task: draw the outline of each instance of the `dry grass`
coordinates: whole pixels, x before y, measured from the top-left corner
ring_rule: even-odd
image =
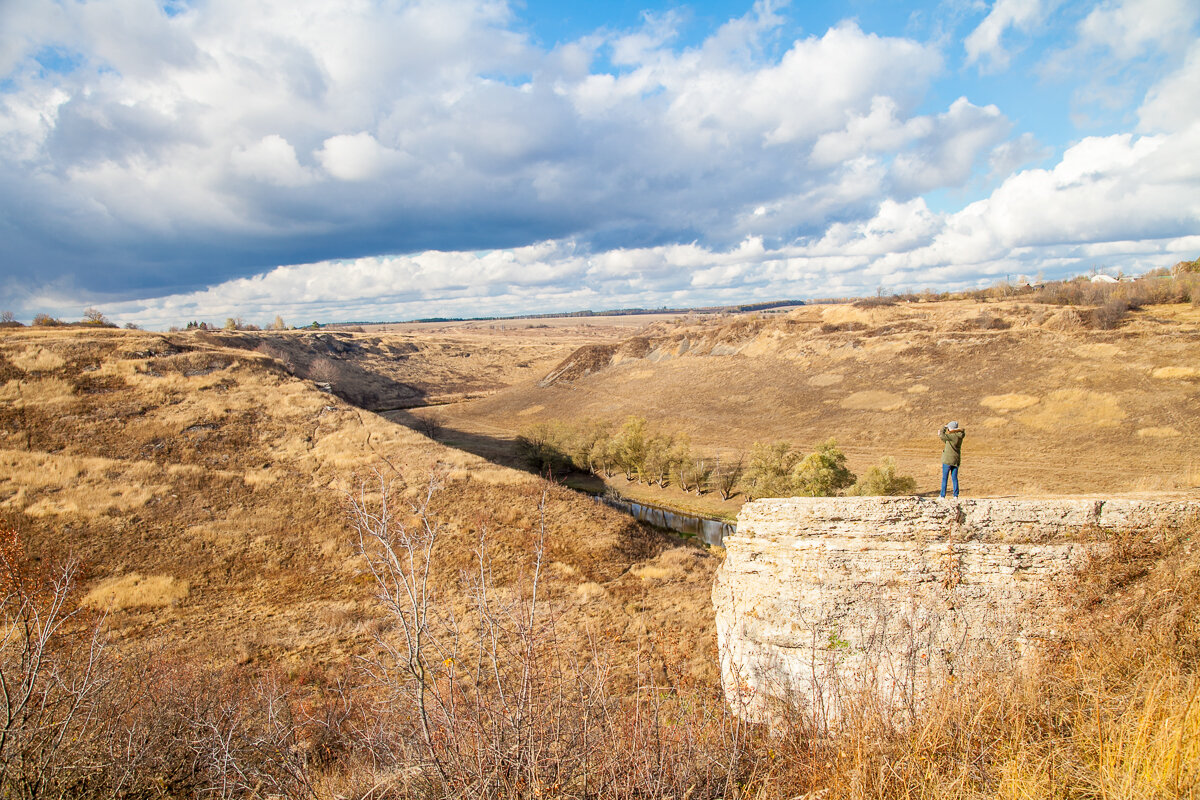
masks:
[[[1034,410],[1020,415],[1021,421],[1034,428],[1043,431],[1069,427],[1088,429],[1115,427],[1127,417],[1127,413],[1122,409],[1116,397],[1110,393],[1095,392],[1081,389],[1059,389],[1048,393]]]
[[[917,476],[919,493],[938,489],[941,446],[935,432],[950,419],[958,419],[970,431],[964,453],[963,486],[968,496],[1129,492],[1145,488],[1188,489],[1188,467],[1200,458],[1200,403],[1188,378],[1149,380],[1158,371],[1169,376],[1194,357],[1192,307],[1168,306],[1131,314],[1119,332],[1098,331],[1081,324],[1059,330],[1047,325],[1048,316],[1078,311],[1017,302],[953,301],[896,304],[866,309],[837,305],[771,318],[692,319],[679,324],[660,323],[639,335],[655,358],[636,358],[545,386],[520,383],[491,396],[438,410],[448,441],[475,448],[498,460],[513,452],[509,441],[523,428],[541,421],[644,416],[654,428],[687,433],[696,452],[748,452],[755,441],[787,440],[807,450],[827,438],[835,437],[856,474],[891,455],[900,472]],[[700,506],[709,513],[735,513],[740,499],[731,505],[669,489],[651,492],[632,487],[637,498],[669,505]],[[984,328],[969,322],[989,314],[1012,324],[1010,328]],[[1137,431],[1173,427],[1179,437],[1151,437]]]
[[[161,776],[172,752],[193,769],[178,794],[211,790],[220,774],[194,762],[204,723],[225,731],[264,781],[296,780],[278,771],[300,753],[309,783],[262,783],[278,793],[321,797],[416,794],[433,786],[419,762],[355,736],[382,732],[388,705],[366,690],[338,694],[346,669],[388,632],[362,559],[350,548],[341,491],[383,474],[407,498],[430,470],[447,476],[434,508],[445,527],[435,581],[452,611],[467,608],[452,588],[477,565],[480,536],[487,532],[498,599],[518,598],[538,527],[548,529],[545,598],[554,608],[563,675],[588,676],[572,688],[609,686],[613,697],[599,769],[629,797],[864,798],[1048,797],[1134,799],[1197,796],[1200,561],[1192,529],[1142,543],[1121,540],[1083,576],[1065,645],[1031,672],[947,686],[921,717],[906,720],[864,703],[840,728],[818,737],[802,714],[778,731],[739,729],[747,748],[730,747],[732,724],[718,694],[709,591],[719,552],[685,546],[566,491],[434,440],[315,389],[262,355],[209,338],[116,331],[15,331],[0,337],[5,402],[0,403],[0,512],[26,535],[37,559],[78,556],[101,581],[89,595],[131,668],[149,652],[161,667],[137,674],[141,700],[117,705],[112,720],[138,720],[139,752],[160,760],[140,774]],[[932,433],[950,417],[971,430],[964,471],[982,486],[1114,490],[1145,482],[1197,481],[1197,402],[1189,380],[1149,380],[1156,370],[1188,363],[1191,335],[1134,318],[1120,334],[1121,361],[1107,364],[1107,332],[1054,333],[1030,324],[1036,311],[1005,307],[1009,329],[957,327],[982,315],[976,303],[854,309],[864,329],[825,331],[815,310],[770,320],[692,320],[649,331],[639,353],[689,340],[687,353],[656,362],[639,357],[566,386],[533,387],[533,367],[513,368],[504,378],[525,381],[488,399],[441,410],[452,439],[479,419],[496,448],[507,425],[594,412],[643,414],[715,448],[778,438],[811,444],[835,434],[860,468],[890,453],[917,475],[941,453]],[[872,391],[908,401],[893,411],[842,407],[843,398]],[[266,703],[250,678],[280,676],[283,699]],[[430,351],[451,376],[463,342]],[[523,787],[508,796],[571,796],[552,785]],[[547,701],[566,730],[580,718],[576,708]],[[412,718],[396,712],[385,720],[411,731]],[[1034,405],[1006,408],[1016,394],[1039,399]],[[994,429],[970,420],[985,409],[993,413]],[[705,356],[705,344],[731,348],[729,356]],[[547,353],[565,341],[540,330]],[[602,670],[572,672],[594,654]],[[271,728],[268,721],[285,717],[298,727]],[[147,778],[145,797],[164,792]]]
[[[88,592],[82,601],[85,606],[101,611],[117,611],[135,608],[161,608],[175,605],[186,599],[189,593],[188,583],[166,575],[142,575],[136,572],[125,575],[116,576],[103,580]]]
[[[4,403],[0,403],[0,512],[24,532],[40,558],[83,558],[93,576],[111,576],[88,601],[109,610],[108,623],[130,655],[151,646],[208,659],[217,666],[245,663],[299,670],[347,663],[369,646],[375,624],[363,560],[349,550],[343,494],[381,473],[401,487],[434,471],[452,486],[439,502],[448,528],[445,577],[470,567],[481,529],[497,543],[497,573],[510,579],[537,521],[524,507],[540,485],[536,477],[498,465],[349,404],[291,375],[276,361],[241,345],[229,347],[223,337],[71,329],[52,331],[8,331],[0,340]],[[695,654],[710,653],[714,639],[707,588],[716,559],[674,581],[669,611],[647,594],[647,585],[630,571],[644,560],[652,561],[667,542],[617,513],[564,490],[556,490],[548,510],[555,562],[552,592],[572,599],[581,590],[591,601],[567,615],[575,637],[598,631],[623,644],[622,666],[638,652],[655,652],[651,631],[663,632]],[[478,360],[469,341],[361,338],[363,351],[413,347],[403,369],[450,377],[450,392],[533,374],[564,353],[562,341],[503,338]],[[27,352],[26,362],[49,368],[32,374],[14,365]],[[472,368],[485,374],[454,384]]]
[[[986,407],[1002,413],[1009,411],[1025,409],[1038,403],[1039,399],[1033,396],[1016,393],[1011,393],[1003,395],[988,396],[981,399],[980,404]]]
[[[1194,367],[1186,366],[1170,366],[1168,367],[1161,367],[1154,370],[1152,376],[1157,379],[1168,380],[1175,380],[1184,379],[1188,380],[1200,377],[1200,370]]]

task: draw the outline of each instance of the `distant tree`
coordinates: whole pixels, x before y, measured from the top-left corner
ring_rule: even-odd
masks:
[[[744,475],[745,461],[745,455],[741,453],[727,458],[723,457],[718,449],[711,474],[710,483],[720,495],[722,500],[728,500],[735,495]]]
[[[308,326],[310,329],[315,330],[319,330],[321,326],[319,322],[315,321],[313,321],[310,326]]]
[[[125,329],[130,330],[141,330],[141,327],[135,323],[131,322],[127,322],[124,326]]]
[[[645,466],[647,439],[645,418],[629,416],[616,437],[615,450],[618,465],[624,472],[627,480],[633,480],[635,475],[640,477],[644,473]]]
[[[63,325],[61,321],[45,313],[39,313],[34,316],[32,323],[34,326],[43,327],[55,327]]]
[[[516,440],[518,452],[528,465],[540,473],[561,473],[569,471],[573,466],[564,446],[565,430],[559,425],[543,422],[531,426],[523,430]]]
[[[753,446],[748,464],[742,479],[741,486],[750,499],[765,497],[781,497],[792,496],[792,471],[800,459],[800,454],[792,449],[792,445],[784,440],[769,444],[756,442]]]
[[[602,470],[610,449],[608,443],[612,435],[612,425],[608,421],[595,419],[585,421],[574,430],[570,438],[569,449],[571,458],[576,468],[594,473]]]
[[[645,453],[643,460],[642,475],[647,483],[654,482],[661,488],[667,484],[673,469],[675,454],[674,450],[675,446],[674,436],[670,434],[659,434],[651,436],[646,440]]]
[[[84,312],[83,322],[87,325],[106,327],[112,327],[112,324],[100,310],[93,307],[88,307]]]
[[[15,314],[11,311],[4,311],[0,313],[0,323],[9,324],[16,322]]]
[[[821,445],[817,451],[806,456],[796,464],[791,474],[793,488],[797,495],[812,496],[830,496],[855,483],[856,476],[846,467],[846,456],[837,448],[835,440],[831,439]]]
[[[276,331],[282,331],[287,329],[286,323],[280,315],[276,315],[270,329]]]
[[[241,322],[240,318],[236,318],[230,317],[225,320],[223,327],[224,330],[231,331],[240,329]]]

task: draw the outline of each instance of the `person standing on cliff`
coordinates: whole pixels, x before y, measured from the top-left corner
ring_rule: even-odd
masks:
[[[952,421],[940,429],[939,437],[945,444],[943,451],[942,466],[942,475],[940,497],[946,497],[947,481],[948,477],[952,478],[953,490],[953,495],[956,499],[959,495],[958,471],[961,459],[961,449],[963,440],[965,436],[965,429],[960,428],[957,421]]]

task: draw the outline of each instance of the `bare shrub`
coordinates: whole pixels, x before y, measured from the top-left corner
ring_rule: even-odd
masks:
[[[0,794],[7,797],[33,798],[70,793],[100,769],[89,752],[102,723],[95,714],[109,679],[105,662],[105,643],[99,626],[75,604],[74,591],[79,572],[78,562],[68,562],[38,575],[13,528],[0,526]]]
[[[444,430],[444,425],[438,417],[433,415],[424,415],[422,416],[416,416],[414,420],[413,428],[426,437],[436,440],[440,437]]]
[[[1113,297],[1101,306],[1094,310],[1092,319],[1095,327],[1101,330],[1110,330],[1116,328],[1128,314],[1130,307],[1128,301],[1123,298]]]
[[[378,764],[409,767],[400,794],[445,797],[716,797],[728,791],[742,770],[750,729],[729,711],[715,686],[703,691],[659,684],[648,669],[639,669],[631,692],[616,694],[610,665],[598,640],[584,653],[567,647],[557,636],[558,616],[546,578],[545,493],[523,571],[505,586],[496,585],[486,529],[480,530],[475,571],[451,588],[433,579],[443,527],[428,511],[440,482],[432,478],[418,497],[402,509],[385,482],[351,499],[351,514],[359,548],[376,582],[378,597],[393,624],[393,634],[380,636],[370,672],[378,703],[371,716],[381,722],[374,743]],[[468,598],[468,610],[456,616],[440,592]]]

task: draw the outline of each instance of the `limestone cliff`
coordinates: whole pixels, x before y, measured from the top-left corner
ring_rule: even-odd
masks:
[[[837,716],[847,702],[868,697],[894,708],[916,707],[930,683],[984,669],[1010,669],[1035,651],[1039,642],[1054,638],[1063,611],[1060,588],[1084,564],[1092,550],[1117,534],[1147,535],[1200,513],[1200,500],[1158,501],[1131,499],[949,499],[903,498],[800,498],[757,500],[742,507],[735,534],[725,539],[727,554],[713,587],[725,693],[736,709],[753,718],[764,718],[775,700],[808,708],[823,720]]]

